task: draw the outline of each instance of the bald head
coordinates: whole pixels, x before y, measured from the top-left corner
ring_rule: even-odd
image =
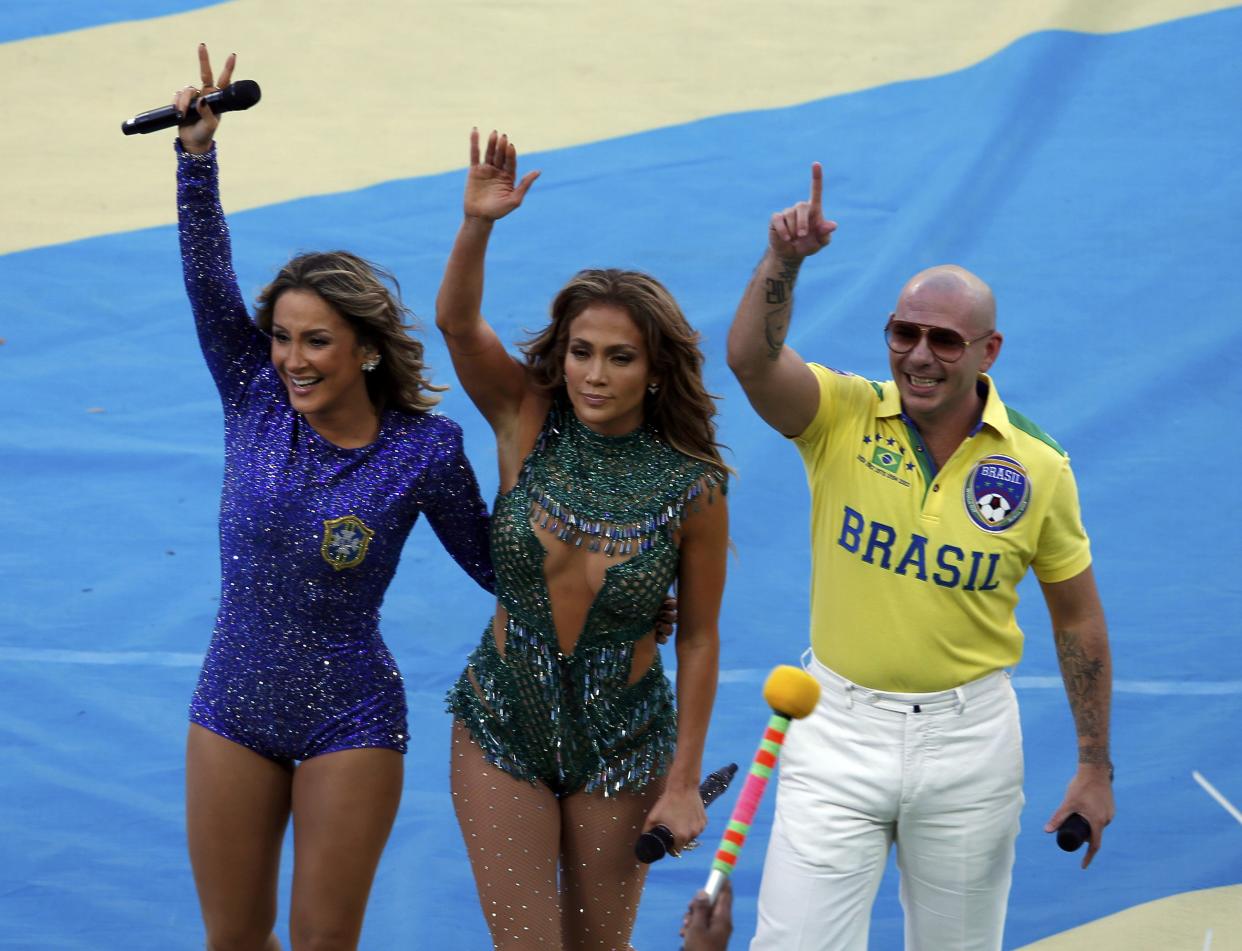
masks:
[[[920,323],[919,315],[952,312],[966,321],[969,328],[968,337],[973,337],[995,329],[996,308],[993,294],[989,286],[976,275],[956,265],[940,265],[925,270],[912,277],[903,288],[898,298],[897,313],[904,319]]]

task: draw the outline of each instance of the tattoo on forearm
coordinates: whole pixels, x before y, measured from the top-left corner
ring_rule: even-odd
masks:
[[[789,318],[787,313],[770,312],[764,316],[764,333],[767,346],[769,360],[776,360],[784,345],[789,323]]]
[[[802,261],[782,259],[777,278],[765,278],[765,301],[772,306],[763,316],[763,327],[769,360],[776,360],[783,348],[789,325],[792,307],[792,293]]]
[[[1107,743],[1107,685],[1103,677],[1105,666],[1102,660],[1087,656],[1076,634],[1064,631],[1055,631],[1055,638],[1057,653],[1071,709],[1081,740],[1093,740],[1098,742],[1080,747],[1079,762],[1108,762],[1107,746],[1099,742]]]

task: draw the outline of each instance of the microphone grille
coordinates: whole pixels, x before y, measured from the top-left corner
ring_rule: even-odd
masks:
[[[640,836],[635,843],[635,854],[639,861],[645,864],[650,864],[663,858],[671,848],[673,844],[673,838],[671,833],[665,826],[658,825]]]
[[[248,108],[260,101],[261,91],[257,82],[247,79],[234,81],[224,90],[224,94],[233,106],[238,109]]]

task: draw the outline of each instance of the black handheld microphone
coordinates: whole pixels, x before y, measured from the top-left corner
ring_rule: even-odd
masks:
[[[192,101],[186,113],[180,113],[172,104],[144,112],[124,121],[121,126],[123,133],[127,135],[148,133],[196,121],[197,117],[195,104],[200,101],[205,102],[217,114],[248,109],[260,101],[261,91],[257,83],[252,80],[239,80],[220,90],[198,97]]]
[[[650,830],[642,834],[635,843],[635,856],[643,863],[650,864],[663,858],[674,847],[674,839],[670,830],[663,825],[657,825]],[[707,806],[727,790],[737,770],[737,763],[731,763],[708,775],[700,785],[699,792],[703,805]]]
[[[1066,852],[1073,852],[1079,849],[1084,842],[1090,839],[1091,829],[1089,822],[1081,815],[1073,812],[1058,828],[1056,834],[1056,840],[1059,847]]]

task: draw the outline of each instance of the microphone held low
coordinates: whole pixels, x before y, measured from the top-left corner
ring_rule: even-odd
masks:
[[[635,853],[640,862],[650,864],[659,860],[674,850],[674,838],[671,832],[666,826],[659,824],[641,835],[635,843]],[[703,780],[699,788],[700,799],[705,807],[709,805],[728,788],[737,770],[737,764],[731,763],[711,773]]]

